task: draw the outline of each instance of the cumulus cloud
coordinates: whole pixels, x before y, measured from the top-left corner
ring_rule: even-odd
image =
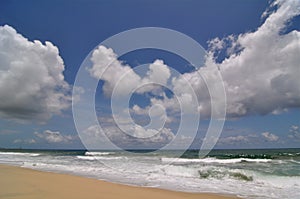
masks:
[[[175,102],[175,97],[159,99],[153,98],[151,102],[163,105],[168,109],[179,110],[178,99],[184,108],[182,109],[192,112],[199,111],[203,117],[209,117],[211,113],[211,97],[206,86],[207,84],[211,85],[220,84],[218,77],[218,71],[221,73],[227,97],[227,115],[233,117],[238,117],[251,114],[278,114],[291,108],[300,107],[300,86],[298,76],[299,76],[300,50],[300,32],[296,30],[283,34],[288,22],[296,16],[300,14],[300,2],[296,0],[280,1],[273,3],[278,5],[278,9],[269,14],[262,25],[255,31],[237,35],[231,35],[222,39],[216,38],[211,40],[209,43],[210,48],[207,57],[205,65],[197,70],[172,79],[173,90],[178,96]],[[93,76],[100,77],[105,67],[109,62],[113,63],[101,77],[105,81],[104,92],[111,91],[122,74],[127,73],[129,78],[124,78],[122,85],[130,90],[143,82],[142,78],[137,75],[128,65],[124,65],[116,59],[116,56],[111,49],[100,46],[93,54],[92,59],[94,66],[90,71]],[[163,61],[156,61],[153,65],[159,65],[156,72],[148,73],[149,78],[155,81],[162,82],[167,81],[170,76],[169,71],[163,67]],[[215,56],[220,49],[226,50],[229,56],[217,64]],[[199,104],[192,97],[190,84],[197,96]],[[134,106],[136,113],[144,111]],[[201,77],[205,77],[206,83]],[[216,98],[224,96],[212,96]]]
[[[58,131],[45,130],[45,131],[41,133],[35,132],[34,135],[43,140],[44,140],[49,143],[67,143],[72,141],[76,138],[74,136],[68,135],[63,135]]]
[[[242,135],[235,135],[224,137],[220,137],[218,141],[218,145],[223,146],[233,145],[245,147],[246,146],[256,147],[260,147],[264,146],[266,141],[268,142],[272,142],[278,144],[280,139],[279,136],[269,132],[262,132],[264,133],[256,134],[258,133],[253,133]]]
[[[148,70],[144,76],[138,75],[131,66],[125,64],[117,59],[117,56],[112,49],[102,46],[100,46],[93,51],[91,58],[93,64],[91,68],[88,69],[91,76],[97,79],[104,81],[103,92],[106,96],[110,97],[114,91],[115,96],[121,97],[135,93],[141,94],[149,92],[155,93],[156,94],[161,92],[161,85],[166,85],[171,75],[171,73],[167,65],[166,66],[162,60],[155,60],[153,63],[149,64]],[[169,121],[165,114],[165,108],[162,106],[154,104],[143,109],[136,105],[129,111],[138,115],[150,115],[151,118],[155,118],[148,129],[140,125],[132,123],[127,110],[120,109],[118,113],[113,113],[119,124],[120,130],[112,121],[110,124],[105,130],[106,134],[112,141],[122,143],[132,143],[149,145],[150,144],[164,143],[170,141],[174,136],[174,135],[169,128],[161,128],[161,122]],[[117,100],[122,100],[122,98],[118,98]],[[127,132],[123,134],[122,130]]]
[[[4,26],[0,26],[0,57],[0,116],[8,119],[27,120],[38,119],[36,120],[43,121],[48,119],[53,115],[62,113],[60,112],[70,106],[70,97],[69,92],[70,87],[66,81],[65,83],[63,74],[64,68],[64,64],[62,59],[59,54],[58,48],[51,43],[47,41],[43,45],[39,40],[30,41],[22,36],[21,34],[17,33],[15,29],[5,24]]]
[[[34,139],[23,139],[25,140],[20,139],[16,139],[12,142],[15,144],[35,144],[36,142],[36,140]]]
[[[257,134],[251,133],[252,134],[240,135],[235,135],[224,137],[220,137],[218,141],[218,144],[221,145],[236,145],[243,146],[245,144],[249,144],[249,143],[253,144],[254,143],[258,144],[260,142],[261,138]]]
[[[150,125],[156,126],[163,123],[170,123],[174,121],[176,119],[171,116],[166,114],[166,112],[165,107],[159,104],[154,102],[155,103],[152,103],[148,106],[144,108],[142,108],[139,106],[138,105],[134,105],[130,110],[134,115],[138,115],[140,119],[141,118],[144,116],[149,116],[150,120]]]
[[[300,58],[300,32],[296,30],[283,34],[282,33],[285,29],[288,22],[294,17],[300,14],[300,1],[295,0],[275,1],[280,7],[268,16],[265,21],[256,31],[239,35],[231,38],[230,48],[239,48],[228,55],[230,56],[217,65],[220,70],[224,81],[228,101],[227,114],[235,116],[240,116],[250,114],[259,114],[278,113],[287,109],[300,106],[300,85],[298,77],[300,72],[299,68]],[[203,71],[208,69],[199,69]],[[208,64],[207,68],[211,67]]]
[[[268,141],[272,141],[270,142],[276,141],[280,138],[274,134],[273,134],[269,132],[263,132],[261,135]]]
[[[283,35],[282,32],[286,27],[288,22],[296,16],[300,14],[300,1],[291,0],[289,1],[275,1],[280,7],[268,16],[263,24],[256,31],[237,35],[231,35],[223,39],[215,38],[208,43],[210,47],[206,61],[205,66],[196,71],[190,73],[186,73],[179,77],[172,80],[174,91],[180,94],[179,97],[184,96],[188,100],[184,100],[189,107],[197,103],[188,99],[189,95],[187,81],[191,84],[198,98],[199,106],[190,110],[199,110],[202,116],[209,117],[211,113],[211,97],[206,85],[213,85],[218,84],[218,70],[222,76],[227,98],[227,116],[234,117],[238,117],[253,114],[278,114],[291,108],[300,107],[300,85],[298,77],[300,72],[299,68],[300,58],[300,31],[294,30]],[[229,56],[219,63],[217,62],[215,56],[224,47]],[[168,107],[175,109],[179,105],[171,99],[165,99],[158,101]],[[201,77],[205,77],[206,83]],[[217,95],[212,97],[218,98]]]
[[[294,139],[300,139],[300,130],[299,126],[295,125],[292,125],[289,130],[289,134],[288,137]]]
[[[132,108],[131,111],[136,114],[139,115],[147,115],[149,112],[150,107],[142,108],[139,106],[135,104]]]
[[[220,139],[220,142],[226,143],[229,144],[227,143],[240,142],[245,142],[249,141],[248,137],[246,136],[239,135],[237,136],[231,136]]]
[[[164,146],[173,140],[175,136],[169,128],[164,128],[159,131],[153,129],[151,130],[146,130],[142,127],[138,125],[128,127],[135,129],[131,129],[134,134],[133,136],[129,135],[125,132],[124,132],[116,126],[109,124],[107,125],[103,124],[101,129],[96,125],[88,127],[80,136],[81,140],[82,140],[86,147],[96,149],[101,149],[111,145],[107,143],[112,143],[118,146],[118,147],[127,149],[136,148],[142,149],[143,148],[151,148],[160,147]],[[144,136],[150,134],[153,136],[144,138],[139,137],[140,135]]]
[[[299,131],[299,126],[295,125],[292,125],[290,128],[290,132],[294,132],[297,131],[295,132]]]
[[[155,90],[158,86],[149,85],[137,90],[138,86],[154,82],[160,84],[171,83],[170,88],[175,95],[168,95],[162,90],[158,97],[150,95],[150,103],[143,108],[134,104],[130,111],[138,115],[146,115],[152,107],[159,105],[167,113],[172,113],[176,114],[181,111],[188,114],[196,114],[200,113],[202,118],[210,118],[212,111],[211,99],[213,96],[216,110],[221,113],[223,109],[222,105],[224,96],[220,93],[211,94],[210,89],[218,88],[218,84],[223,84],[226,92],[227,100],[226,112],[229,117],[239,117],[256,114],[279,114],[292,108],[300,107],[299,65],[300,61],[300,32],[296,30],[284,32],[292,19],[300,14],[300,0],[276,0],[273,5],[278,5],[274,9],[263,14],[265,19],[264,23],[254,31],[236,35],[230,35],[224,38],[215,38],[209,41],[209,48],[204,66],[194,71],[185,73],[176,77],[172,77],[169,69],[162,60],[157,60],[149,66],[148,71],[144,77],[140,76],[132,67],[118,60],[113,50],[104,46],[100,46],[94,50],[91,57],[92,67],[88,69],[91,76],[104,82],[103,93],[110,97],[115,87],[119,96],[135,92],[141,94]],[[148,129],[130,124],[128,128],[134,135],[149,134]],[[249,142],[250,136],[225,137],[223,142]],[[279,137],[269,132],[265,132],[260,135],[269,141],[277,141]],[[223,60],[219,60],[218,54],[222,49],[228,54]],[[110,126],[109,133],[115,132],[114,136],[120,129]],[[164,128],[165,135],[171,135],[169,130]],[[221,75],[224,82],[220,82],[219,74]]]
[[[103,91],[107,96],[111,96],[114,89],[117,88],[117,95],[124,95],[129,94],[133,92],[142,93],[152,91],[153,89],[157,89],[158,85],[154,85],[151,83],[162,84],[166,84],[166,83],[170,76],[170,71],[167,65],[166,66],[162,60],[156,60],[151,64],[149,65],[149,69],[145,77],[141,77],[133,70],[131,66],[125,64],[117,59],[117,56],[112,49],[101,45],[93,51],[91,58],[93,64],[89,71],[92,77],[99,79],[104,81]]]

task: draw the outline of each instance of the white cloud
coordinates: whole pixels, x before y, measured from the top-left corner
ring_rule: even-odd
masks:
[[[81,140],[82,140],[86,147],[90,148],[99,149],[104,148],[110,144],[108,143],[113,143],[122,148],[132,148],[155,147],[160,147],[165,145],[172,141],[175,137],[170,128],[164,128],[159,131],[151,129],[150,130],[146,130],[142,127],[138,125],[132,126],[128,126],[128,128],[132,128],[133,136],[129,135],[121,130],[117,126],[113,126],[110,122],[108,125],[105,124],[101,126],[102,130],[97,126],[92,126],[86,129],[80,136]],[[143,138],[147,134],[153,135],[151,137],[147,137]]]
[[[280,138],[274,134],[273,134],[269,132],[263,132],[261,135],[268,141],[272,141],[270,142],[276,141]]]
[[[116,95],[124,95],[129,94],[133,92],[142,93],[152,91],[153,89],[157,89],[158,86],[152,84],[153,82],[157,84],[166,84],[166,83],[170,76],[170,71],[167,65],[164,64],[162,60],[156,60],[151,64],[149,66],[149,70],[144,78],[140,77],[130,66],[125,64],[118,60],[116,55],[111,48],[107,48],[101,45],[96,49],[92,52],[91,60],[93,64],[91,68],[88,69],[92,77],[99,79],[104,81],[103,90],[107,96],[111,96],[114,89],[116,89]],[[144,85],[143,88],[139,86]]]
[[[136,114],[139,115],[145,115],[149,114],[149,109],[150,107],[149,106],[144,108],[142,108],[139,106],[135,104],[132,108],[131,111]]]
[[[300,131],[299,130],[299,126],[295,125],[292,125],[290,128],[290,132]]]
[[[67,135],[63,135],[59,132],[57,131],[45,130],[45,131],[41,133],[36,132],[33,134],[39,138],[48,142],[49,143],[67,143],[73,141],[75,138],[75,136]]]
[[[218,144],[221,145],[238,145],[242,146],[243,144],[247,144],[255,142],[258,138],[259,137],[255,134],[249,134],[247,135],[236,135],[224,137],[222,137],[218,140]]]
[[[130,110],[130,112],[135,114],[140,116],[138,117],[141,118],[144,116],[149,116],[151,121],[150,121],[153,126],[156,126],[163,123],[170,123],[176,120],[175,119],[175,118],[169,115],[167,115],[166,111],[165,106],[162,105],[154,102],[155,103],[151,104],[150,105],[143,108],[137,105],[134,105]],[[154,99],[153,97],[152,101]]]
[[[221,141],[226,143],[230,142],[228,143],[237,142],[244,142],[248,141],[248,137],[246,136],[239,135],[237,136],[232,136],[226,137],[221,139]]]
[[[132,125],[128,125],[125,129],[123,125],[122,127],[125,131],[126,132],[121,131],[117,126],[112,126],[106,127],[104,128],[105,132],[105,133],[111,140],[115,142],[128,143],[136,143],[144,145],[161,144],[165,144],[169,142],[174,138],[174,134],[172,133],[171,129],[167,128],[163,128],[159,130],[155,129],[146,129],[139,125],[136,124]]]
[[[217,37],[218,38],[211,39],[213,40],[208,41],[208,46],[211,50],[215,52],[219,52],[220,50],[224,48],[225,44],[225,43],[224,39],[221,39]],[[216,55],[218,55],[217,53]]]
[[[289,130],[289,134],[288,137],[294,139],[300,139],[300,130],[299,126],[295,125],[292,125]]]
[[[210,43],[210,48],[205,65],[197,70],[172,79],[173,92],[178,96],[169,98],[165,96],[162,99],[152,98],[150,103],[163,105],[167,110],[180,111],[179,101],[182,109],[192,113],[198,111],[200,112],[202,117],[209,117],[211,113],[211,97],[206,83],[213,86],[220,83],[218,76],[219,69],[223,79],[227,97],[227,115],[231,117],[238,117],[251,114],[279,114],[286,111],[290,108],[296,107],[300,107],[300,85],[298,76],[300,72],[299,66],[300,60],[300,33],[297,29],[283,35],[282,32],[286,27],[286,25],[291,19],[300,14],[300,1],[292,0],[287,1],[277,1],[274,3],[280,5],[278,9],[268,15],[264,23],[255,31],[238,35],[237,36],[231,35],[223,39],[215,38]],[[100,78],[105,81],[103,89],[105,93],[111,93],[115,85],[124,73],[128,74],[122,81],[119,91],[126,90],[131,90],[146,81],[166,82],[170,77],[170,70],[160,61],[156,61],[150,66],[150,70],[144,79],[139,76],[127,65],[123,65],[111,49],[101,46],[94,51],[92,58],[94,64],[90,71],[94,77],[100,77],[105,67],[109,62],[114,62]],[[214,56],[222,47],[229,53],[228,57],[219,63],[216,62]],[[198,103],[192,96],[191,84],[198,98]],[[213,96],[216,100],[216,107],[218,107],[218,100],[225,96]],[[134,106],[136,113],[143,112],[143,111]],[[206,82],[202,78],[201,76],[205,77]],[[151,87],[145,90],[151,90]]]
[[[129,66],[118,60],[113,50],[100,45],[93,53],[91,59],[93,64],[89,71],[92,77],[104,80],[103,92],[109,97],[117,84],[118,95],[128,94],[141,85],[148,82],[164,83],[171,79],[171,89],[176,95],[167,97],[165,93],[161,93],[158,97],[151,97],[149,105],[144,108],[134,105],[131,111],[139,115],[146,115],[152,106],[161,105],[167,113],[172,112],[176,115],[181,109],[191,114],[200,112],[202,118],[211,116],[211,96],[208,89],[217,88],[219,83],[219,71],[222,76],[227,98],[226,112],[229,117],[239,117],[254,114],[279,114],[291,108],[300,107],[299,65],[300,61],[300,32],[296,30],[287,33],[283,33],[287,26],[288,22],[300,14],[300,0],[291,0],[283,1],[279,0],[274,3],[278,5],[278,9],[263,15],[267,16],[264,23],[254,31],[236,35],[231,35],[223,39],[215,38],[209,43],[210,47],[204,67],[200,67],[197,71],[189,72],[177,77],[170,78],[171,73],[167,66],[161,60],[157,60],[151,65],[145,77],[140,76]],[[128,141],[126,136],[120,135],[120,129],[110,125],[107,131],[108,136],[116,140],[121,138],[124,142]],[[253,138],[239,135],[223,138],[223,142],[231,143],[238,142],[248,142]],[[135,135],[150,133],[142,127],[130,124],[127,128]],[[277,141],[279,137],[269,132],[265,132],[260,135],[269,141]],[[222,109],[222,93],[218,93],[213,96],[216,102],[215,107]],[[216,62],[220,50],[225,50],[229,55],[223,60]],[[154,90],[158,87],[147,86],[134,92],[142,93]],[[163,128],[165,135],[174,135],[167,128]],[[193,91],[197,95],[197,101],[193,96]],[[129,122],[123,117],[124,123]],[[209,84],[212,88],[207,88]]]
[[[110,49],[100,45],[93,53],[91,59],[93,63],[92,67],[88,69],[91,76],[104,81],[103,91],[106,96],[110,96],[114,90],[116,96],[122,96],[126,94],[131,94],[134,92],[141,94],[147,92],[157,93],[157,91],[161,89],[159,85],[165,85],[170,77],[171,73],[167,65],[166,66],[162,60],[156,60],[150,65],[144,77],[139,76],[129,65],[126,65],[117,59],[117,55]],[[131,123],[131,120],[121,111],[128,111],[121,109],[119,114],[114,114],[122,130],[115,126],[114,122],[111,122],[103,128],[105,135],[98,129],[93,127],[86,129],[86,134],[90,134],[93,129],[96,133],[96,137],[102,136],[107,137],[112,141],[122,144],[134,145],[153,145],[166,143],[173,139],[174,135],[169,128],[161,127],[163,128],[145,128],[140,125]],[[153,104],[143,109],[136,105],[130,110],[133,113],[140,115],[148,115],[152,118],[156,118],[150,127],[154,127],[160,126],[161,121],[169,121],[165,114],[165,108],[162,106],[157,104]],[[103,140],[109,141],[104,138],[97,141],[99,143],[103,142]],[[91,141],[94,145],[96,141]],[[126,133],[122,132],[123,129]],[[84,136],[88,140],[89,138]]]
[[[260,114],[264,115],[269,113],[278,114],[294,107],[300,107],[300,90],[299,75],[300,71],[299,67],[300,59],[300,31],[294,30],[286,34],[281,33],[286,28],[286,24],[294,17],[300,14],[300,1],[296,0],[290,0],[288,1],[277,1],[279,7],[276,11],[269,15],[265,21],[256,31],[243,34],[236,36],[231,35],[221,40],[217,38],[212,40],[210,43],[211,48],[208,54],[205,66],[194,72],[186,73],[172,81],[175,91],[183,96],[189,94],[187,81],[190,83],[197,95],[199,103],[199,107],[189,109],[200,111],[202,117],[209,117],[211,113],[211,99],[206,85],[212,85],[220,83],[217,75],[219,69],[223,79],[227,98],[227,116],[234,117],[238,117],[251,114]],[[223,46],[230,55],[218,64],[214,56]],[[177,107],[173,99],[159,100],[161,104],[173,108]],[[187,106],[192,106],[196,103],[192,101],[187,101]],[[206,77],[206,82],[200,77],[202,76]],[[224,96],[213,96],[219,98]]]
[[[134,72],[130,66],[125,65],[121,62],[117,60],[117,55],[113,51],[113,50],[104,46],[100,46],[94,50],[92,54],[91,61],[93,62],[93,66],[89,70],[90,74],[95,78],[103,80],[105,82],[103,88],[104,93],[108,96],[110,96],[113,90],[118,83],[119,86],[119,91],[121,95],[128,93],[136,87],[141,80],[141,78]],[[126,75],[126,78],[123,78],[121,83],[120,81],[123,75]]]
[[[227,146],[229,145],[246,146],[264,146],[264,141],[273,142],[275,142],[279,140],[279,137],[276,135],[269,132],[264,132],[259,135],[259,134],[254,133],[243,135],[234,135],[225,137],[221,137],[218,141],[218,145],[223,145]]]
[[[25,140],[20,139],[16,139],[12,142],[15,144],[35,144],[36,142],[36,140],[34,139],[23,139]]]
[[[151,91],[152,92],[157,93],[161,91],[160,88],[162,88],[158,85],[167,85],[167,82],[171,75],[170,71],[167,65],[166,66],[162,60],[156,60],[151,64],[149,66],[149,70],[148,70],[146,75],[141,81],[137,86],[141,85],[145,85],[136,90],[137,93],[142,93]],[[155,83],[156,84],[151,84],[151,83]]]
[[[143,81],[150,82],[154,82],[160,84],[166,84],[166,83],[170,77],[171,74],[169,69],[167,65],[166,66],[162,60],[156,60],[151,64],[149,66],[149,70],[147,73],[147,79]],[[147,80],[148,79],[150,80]]]
[[[43,45],[40,41],[36,40],[32,42],[17,33],[15,29],[7,25],[3,26],[0,26],[0,74],[0,116],[6,118],[20,120],[27,120],[36,119],[40,121],[43,121],[48,119],[55,114],[59,114],[70,105],[69,86],[64,80],[64,64],[62,59],[59,55],[58,48],[51,43],[47,41]]]
[[[266,19],[262,26],[253,32],[238,35],[236,40],[232,40],[232,46],[239,46],[240,51],[232,53],[228,58],[218,65],[220,69],[225,85],[227,96],[228,105],[227,110],[228,114],[240,116],[247,114],[266,114],[274,112],[282,111],[286,109],[300,106],[300,85],[298,77],[300,71],[299,67],[300,59],[300,32],[295,30],[285,34],[280,34],[284,30],[288,21],[300,14],[300,1],[294,0],[288,1],[277,1],[279,8]]]

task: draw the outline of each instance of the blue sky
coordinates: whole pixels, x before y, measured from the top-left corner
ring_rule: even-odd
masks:
[[[197,41],[207,52],[220,53],[218,57],[214,57],[215,64],[219,64],[223,78],[228,84],[227,101],[232,104],[232,110],[228,110],[227,117],[220,141],[215,148],[233,148],[300,147],[299,80],[292,76],[300,73],[295,54],[299,53],[299,35],[300,23],[298,10],[291,16],[279,9],[289,5],[300,8],[296,1],[278,2],[278,6],[271,6],[271,2],[262,0],[189,1],[140,1],[136,0],[115,1],[0,1],[0,25],[3,29],[0,33],[0,37],[8,39],[0,40],[2,55],[0,69],[3,74],[10,74],[22,67],[15,87],[9,87],[14,84],[0,76],[0,118],[0,147],[47,148],[83,148],[74,124],[70,102],[70,92],[80,66],[88,54],[104,40],[120,32],[134,28],[149,27],[158,27],[167,28],[181,32]],[[152,63],[157,59],[163,60],[165,64],[183,73],[189,73],[194,70],[186,61],[171,53],[148,49],[130,53],[119,58],[123,63],[115,67],[124,67],[124,62],[132,67],[145,63]],[[106,79],[99,82],[96,99],[97,115],[106,124],[112,112],[107,109],[110,99],[104,96],[103,85],[110,82],[108,74]],[[45,41],[50,41],[59,51],[58,58],[51,45],[44,49],[40,46],[30,47],[18,43],[12,44],[8,41],[16,35],[10,28],[14,30],[30,41],[38,40],[46,47]],[[143,108],[149,106],[149,93],[136,94],[129,108],[136,104]],[[272,47],[265,57],[248,53],[252,49],[265,50],[259,45]],[[266,25],[268,20],[280,29],[279,34],[262,37],[271,27]],[[199,138],[204,133],[210,121],[204,117],[200,122]],[[178,126],[178,120],[174,119],[167,127],[173,134]],[[134,121],[150,119],[143,115],[135,112]],[[259,84],[268,78],[272,84],[270,88]],[[44,65],[51,77],[49,83],[43,68],[37,69]],[[280,20],[273,20],[272,16],[284,19],[288,22],[281,25]],[[51,63],[65,67],[50,70]],[[236,64],[236,60],[245,61],[245,68]],[[109,53],[104,48],[100,58]],[[187,132],[182,142],[192,136]],[[245,79],[244,73],[248,73],[253,78]],[[240,86],[236,94],[229,88],[235,88]],[[237,44],[238,49],[229,49],[233,44]],[[280,66],[271,67],[273,60],[275,65],[280,62]],[[286,54],[280,54],[281,49],[286,49]],[[243,110],[234,110],[241,104]],[[40,91],[33,90],[34,86],[39,87]],[[32,60],[32,65],[23,60]],[[193,141],[196,146],[200,138]],[[222,63],[226,57],[229,63]],[[244,54],[237,52],[246,49]],[[171,109],[167,112],[176,115]],[[265,75],[274,73],[274,77]],[[20,65],[13,65],[17,60]],[[37,68],[36,74],[31,73]],[[34,76],[24,76],[28,73]],[[222,43],[222,50],[218,45]],[[63,81],[59,74],[63,74]],[[9,93],[6,88],[11,88]],[[267,13],[263,18],[263,13]],[[26,98],[22,98],[27,93]],[[57,91],[58,86],[61,90]]]

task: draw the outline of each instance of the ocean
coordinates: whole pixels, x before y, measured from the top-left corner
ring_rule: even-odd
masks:
[[[71,150],[6,150],[2,149],[0,152],[0,163],[19,166],[39,170],[71,174],[113,182],[137,186],[150,187],[155,187],[166,189],[189,192],[205,192],[225,194],[233,194],[244,198],[255,199],[283,198],[296,199],[300,199],[300,149],[281,149],[225,150],[213,150],[204,158],[199,158],[197,150],[179,151],[174,150],[170,151],[161,151],[148,153],[148,151],[130,151],[130,153],[123,151],[99,151]],[[178,158],[173,158],[178,154],[183,154]]]

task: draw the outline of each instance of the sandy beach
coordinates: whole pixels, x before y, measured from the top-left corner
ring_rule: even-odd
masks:
[[[63,174],[44,172],[23,168],[12,166],[0,165],[0,199],[38,199],[42,198],[47,199],[70,198],[74,199],[85,198],[92,199],[96,198],[115,199],[121,198],[126,199],[126,198],[131,199],[151,199],[155,198],[174,199],[188,198],[193,199],[215,199],[238,198],[231,196],[224,196],[212,194],[202,194],[186,193],[164,190],[156,188],[150,188],[136,187],[106,182],[98,180]]]

